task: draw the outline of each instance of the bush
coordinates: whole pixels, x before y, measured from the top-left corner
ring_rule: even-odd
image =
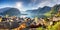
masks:
[[[45,30],[41,27],[37,28],[35,29],[37,30]]]
[[[52,28],[52,30],[60,30],[60,22],[57,22]]]

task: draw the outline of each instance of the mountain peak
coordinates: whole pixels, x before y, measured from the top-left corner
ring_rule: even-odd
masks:
[[[52,7],[46,6],[42,7],[45,8],[50,8]]]

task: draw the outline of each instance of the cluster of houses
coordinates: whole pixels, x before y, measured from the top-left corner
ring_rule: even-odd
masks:
[[[48,18],[45,20],[44,18],[38,18],[38,17],[35,17],[35,18],[27,18],[26,16],[25,18],[16,17],[16,16],[8,17],[8,15],[6,15],[6,17],[2,17],[0,16],[0,28],[11,28],[11,27],[16,28],[16,30],[18,29],[18,30],[20,30],[20,29],[24,29],[24,28],[37,28],[37,27],[43,26],[45,28],[46,26],[48,26],[48,25],[54,25],[54,23],[59,22],[60,21],[60,16],[58,16],[60,14],[60,9],[57,14],[55,14],[52,18]],[[47,22],[46,20],[48,20]],[[9,25],[6,25],[9,24]],[[1,26],[2,26],[2,27]],[[4,26],[4,27],[3,27]],[[7,27],[8,26],[8,27]]]

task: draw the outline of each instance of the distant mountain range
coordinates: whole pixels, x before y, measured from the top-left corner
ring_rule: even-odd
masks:
[[[8,7],[0,9],[0,15],[5,16],[5,15],[14,16],[20,16],[21,13],[20,12],[17,8],[13,8]]]
[[[52,7],[46,6],[42,8],[39,7],[38,9],[30,10],[25,11],[24,15],[26,15],[28,17],[37,17],[35,16],[40,17],[51,16],[51,14],[56,14],[60,8],[60,4],[58,5],[56,5]],[[20,16],[21,14],[21,13],[17,8],[13,8],[8,7],[0,9],[0,15],[5,16],[5,15],[14,16]]]
[[[43,14],[51,10],[51,7],[45,6],[45,7],[32,10],[28,10],[25,12],[35,13],[39,13],[37,14],[43,13]]]
[[[54,5],[56,6],[50,7],[46,6],[42,8],[38,7],[40,8],[32,10],[27,10],[26,12],[31,14],[28,14],[32,16],[33,17],[37,17],[35,16],[40,17],[47,17],[48,16],[49,17],[53,15],[51,14],[56,14],[60,8],[60,4],[58,5]]]
[[[32,18],[33,17],[37,16],[40,17],[42,16],[43,18],[43,14],[51,10],[51,7],[45,6],[45,7],[32,10],[27,10],[26,12],[31,14]]]

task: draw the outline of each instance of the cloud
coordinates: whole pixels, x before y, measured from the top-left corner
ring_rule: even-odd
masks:
[[[0,5],[0,9],[3,8],[8,7],[12,7],[14,6],[10,6],[7,4],[5,5]]]
[[[60,4],[60,0],[14,0],[16,1],[13,0],[12,5],[13,3],[12,7],[18,8],[20,11],[24,11],[32,9],[36,9],[40,7],[48,6],[52,7],[56,4]],[[5,6],[3,5],[4,7],[8,7],[5,5]],[[10,3],[9,6],[11,6]],[[0,4],[0,6],[1,6],[1,5]]]
[[[38,7],[50,6],[51,7],[55,5],[49,2],[50,1],[46,1],[44,2],[43,2],[39,4],[38,3]]]
[[[57,0],[57,4],[60,4],[60,0]]]
[[[36,5],[34,4],[35,5],[31,8],[36,9],[40,7],[48,6],[53,7],[55,5],[60,3],[60,0],[59,1],[55,0],[36,0],[32,2],[38,3]],[[58,2],[58,3],[57,4],[57,2]]]

